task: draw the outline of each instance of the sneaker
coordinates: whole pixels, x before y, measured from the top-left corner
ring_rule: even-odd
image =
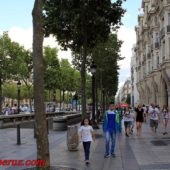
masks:
[[[109,158],[111,156],[109,154],[105,154],[104,157],[105,158]]]
[[[114,158],[117,156],[113,153],[111,153],[111,156]]]

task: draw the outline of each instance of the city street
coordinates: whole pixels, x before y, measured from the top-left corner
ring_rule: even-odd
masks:
[[[103,135],[101,129],[96,131],[96,141],[92,143],[91,148],[90,165],[86,166],[84,162],[84,155],[82,144],[79,145],[78,151],[70,152],[68,151],[66,141],[66,131],[59,132],[57,131],[50,131],[49,138],[50,143],[50,147],[51,165],[55,167],[63,167],[73,168],[79,170],[170,170],[170,126],[168,129],[168,135],[163,135],[161,130],[162,126],[159,126],[158,133],[152,133],[149,127],[148,123],[143,123],[143,130],[142,135],[139,139],[134,132],[129,138],[125,137],[124,133],[118,135],[117,139],[116,148],[116,158],[108,157],[110,158],[104,158],[104,147],[105,147]],[[22,139],[21,140],[22,144],[19,146],[16,145],[16,129],[4,129],[0,131],[0,146],[0,160],[30,160],[36,159],[36,145],[35,140],[33,137],[33,130],[29,129],[22,129],[21,135]],[[6,166],[6,170],[15,170],[23,169],[29,167],[7,167]],[[5,169],[5,167],[1,167],[0,170]]]

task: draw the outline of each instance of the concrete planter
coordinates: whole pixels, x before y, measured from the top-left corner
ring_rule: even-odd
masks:
[[[68,126],[67,129],[67,146],[69,151],[74,151],[78,150],[79,143],[78,130],[78,125],[74,125],[72,126]]]

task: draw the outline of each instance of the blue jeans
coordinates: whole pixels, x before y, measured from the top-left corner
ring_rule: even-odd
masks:
[[[115,144],[116,138],[116,134],[113,130],[113,132],[107,131],[105,132],[106,146],[106,150],[105,155],[109,155],[110,153],[113,154],[114,154]],[[111,151],[110,148],[110,140],[111,142]]]
[[[91,141],[87,141],[89,142],[83,142],[84,151],[85,155],[85,160],[89,160],[90,151],[90,147]]]

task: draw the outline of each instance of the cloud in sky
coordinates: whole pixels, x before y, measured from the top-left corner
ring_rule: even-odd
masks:
[[[125,57],[124,60],[119,61],[120,70],[119,71],[119,84],[123,84],[125,81],[130,75],[130,64],[132,53],[132,48],[136,41],[136,37],[135,30],[131,28],[128,28],[124,26],[123,26],[119,29],[118,34],[118,38],[123,41],[123,43],[121,49],[121,56],[124,57]],[[119,86],[120,88],[120,85]]]

